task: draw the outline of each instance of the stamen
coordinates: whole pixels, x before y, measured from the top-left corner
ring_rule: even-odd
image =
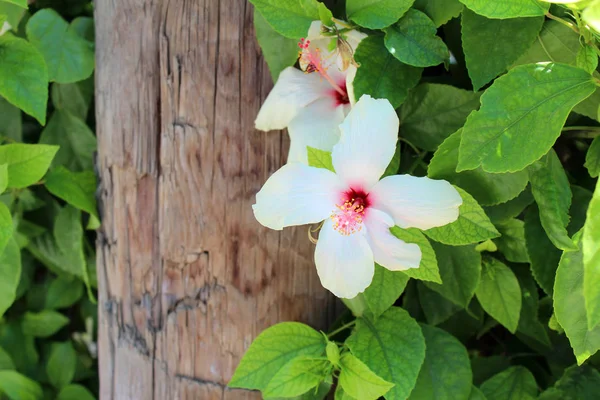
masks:
[[[347,92],[343,89],[328,75],[326,66],[322,62],[321,52],[319,48],[313,49],[315,50],[310,49],[310,40],[303,38],[301,38],[298,44],[301,50],[300,55],[300,61],[307,65],[305,73],[318,72],[340,95],[347,96]]]
[[[359,198],[360,199],[351,198],[350,200],[346,200],[342,205],[335,205],[339,210],[333,212],[330,217],[333,222],[333,228],[341,234],[347,236],[357,232],[361,231],[365,212],[365,208],[363,200]]]

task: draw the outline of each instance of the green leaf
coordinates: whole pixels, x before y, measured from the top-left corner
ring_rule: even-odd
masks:
[[[522,303],[520,286],[516,277],[512,270],[504,264],[496,259],[491,258],[489,259],[484,259],[480,283],[476,290],[476,295],[478,300],[485,311],[496,320],[508,329],[511,333],[515,333],[518,325]]]
[[[532,276],[529,270],[522,268],[516,268],[514,271],[518,279],[521,290],[522,298],[522,304],[517,331],[545,345],[550,348],[551,344],[546,327],[541,323],[538,315],[539,301],[538,289]]]
[[[487,400],[485,396],[477,387],[473,386],[469,397],[468,400]]]
[[[459,306],[466,308],[474,295],[480,279],[482,261],[481,258],[481,253],[477,252],[474,245],[466,246],[448,246],[432,242],[432,246],[435,251],[438,262],[440,274],[443,284],[439,284],[430,282],[424,282],[425,286],[437,292],[450,301]]]
[[[327,358],[332,365],[335,366],[339,366],[340,358],[340,351],[338,346],[335,342],[328,341],[327,343],[326,350],[326,354]]]
[[[363,295],[369,310],[374,318],[378,317],[390,307],[391,307],[400,296],[408,283],[409,277],[401,271],[391,271],[375,263],[375,272],[371,284],[365,291]]]
[[[446,400],[465,399],[470,395],[472,384],[472,375],[470,361],[465,347],[453,336],[443,330],[422,324],[421,328],[426,342],[426,353],[425,360],[418,377],[416,385],[410,395],[409,400]]]
[[[462,129],[459,129],[445,140],[439,147],[431,161],[428,168],[428,176],[435,179],[444,179],[464,189],[476,199],[481,205],[494,205],[506,202],[515,198],[526,188],[529,178],[528,171],[521,171],[513,173],[493,174],[485,172],[481,167],[468,171],[456,172],[459,156],[459,148],[462,136]]]
[[[485,0],[459,0],[467,7],[478,14],[479,14],[489,18],[496,18],[501,19],[523,17],[543,16],[549,10],[549,4],[534,0],[503,0],[500,2]]]
[[[97,186],[96,177],[93,171],[85,171],[77,173],[70,171],[62,166],[59,166],[46,175],[45,185],[49,192],[62,199],[73,206],[86,212],[98,218],[96,199],[95,195]]]
[[[502,222],[519,216],[534,200],[530,189],[526,188],[519,196],[507,202],[492,206],[484,207],[485,212],[492,222]]]
[[[26,247],[28,251],[51,271],[59,275],[65,273],[73,275],[75,271],[70,266],[58,247],[51,233],[45,233],[31,240]]]
[[[553,386],[549,388],[540,395],[539,400],[595,400],[600,392],[600,373],[590,365],[583,365],[578,367],[574,366],[567,368],[560,379]]]
[[[48,74],[45,62],[42,56],[35,47],[25,40],[6,34],[0,37],[0,77],[0,96],[38,120],[40,124],[44,125],[46,120],[46,110],[48,94]]]
[[[590,203],[593,197],[593,193],[586,189],[576,185],[571,185],[571,190],[573,195],[570,213],[571,220],[567,228],[569,235],[572,236],[584,227],[584,225],[587,219],[587,212]]]
[[[303,356],[299,356],[289,361],[278,371],[274,375],[263,392],[263,396],[267,398],[282,397],[286,398],[299,396],[318,386],[330,373],[331,363],[326,359],[319,359]]]
[[[22,120],[21,111],[6,100],[0,96],[0,134],[4,137],[18,142],[22,141]]]
[[[592,141],[591,145],[586,154],[586,158],[584,166],[587,168],[589,173],[591,177],[598,177],[600,173],[600,136],[598,136]]]
[[[589,329],[599,326],[600,322],[600,240],[600,184],[597,184],[594,194],[587,211],[587,218],[583,230],[581,243],[583,247],[584,281],[584,293],[588,324]]]
[[[95,397],[91,394],[89,390],[83,386],[76,384],[72,384],[64,387],[57,395],[56,400],[95,400]]]
[[[94,89],[92,79],[87,79],[89,80],[66,84],[53,83],[51,87],[51,96],[54,107],[59,110],[65,110],[69,112],[74,116],[82,120],[86,119],[92,100]]]
[[[571,205],[572,195],[568,179],[560,161],[554,151],[550,149],[550,152],[528,168],[530,177],[532,192],[539,209],[541,222],[549,238],[557,248],[564,250],[573,250],[575,249],[566,229],[569,222],[569,209]]]
[[[347,352],[341,357],[341,371],[339,377],[339,383],[347,394],[358,399],[371,400],[375,400],[384,395],[395,385],[386,381],[369,369],[365,364],[352,354]]]
[[[389,52],[401,62],[418,67],[423,67],[439,65],[449,58],[449,50],[441,39],[437,34],[437,29],[435,25],[426,14],[414,9],[409,9],[403,17],[397,22],[385,30],[385,45]]]
[[[53,335],[69,323],[69,318],[57,312],[49,310],[44,310],[38,313],[27,312],[23,315],[22,324],[23,333],[26,335],[45,338]]]
[[[65,110],[56,110],[52,116],[48,124],[40,136],[40,143],[46,144],[59,145],[60,149],[57,154],[52,165],[55,167],[62,165],[73,171],[92,170],[94,166],[93,161],[93,154],[96,149],[96,138],[85,122],[71,114]]]
[[[90,77],[94,69],[94,53],[88,42],[80,37],[75,31],[69,28],[69,24],[54,10],[46,8],[37,12],[29,19],[26,29],[28,39],[42,54],[48,67],[49,80],[61,83],[70,83],[80,81]]]
[[[397,21],[407,12],[414,2],[414,0],[346,0],[346,12],[349,19],[361,26],[372,29],[381,29],[389,26]]]
[[[318,10],[301,7],[299,0],[249,0],[254,5],[256,10],[261,14],[269,25],[277,32],[285,37],[296,40],[306,36],[311,23],[315,20],[319,20],[319,15]]]
[[[417,285],[417,289],[419,297],[419,302],[425,316],[427,323],[431,325],[438,325],[446,321],[461,310],[463,308],[451,302],[437,292],[430,289],[426,286],[419,282]]]
[[[435,23],[436,27],[443,25],[451,19],[459,16],[463,8],[462,4],[457,0],[416,0],[413,7],[423,12]]]
[[[337,385],[334,397],[334,400],[356,400],[355,398],[346,393],[341,385]]]
[[[81,222],[81,214],[79,210],[66,204],[60,211],[55,221],[53,232],[56,243],[61,255],[61,259],[64,263],[59,267],[63,270],[82,279],[86,285],[91,296],[90,282],[85,255],[83,251],[84,232]]]
[[[482,208],[470,194],[458,187],[455,187],[461,195],[463,202],[459,209],[459,218],[454,222],[444,226],[429,229],[423,232],[431,239],[444,244],[458,246],[471,244],[481,242],[493,238],[498,237],[500,234],[489,220]]]
[[[331,27],[335,26],[335,24],[333,21],[333,15],[331,11],[322,3],[318,3],[318,7],[319,17],[323,25]]]
[[[75,374],[77,355],[70,341],[65,341],[67,342],[52,343],[50,353],[46,367],[46,372],[50,382],[55,388],[60,389],[68,385],[72,381]]]
[[[0,194],[5,192],[8,186],[9,179],[8,176],[8,165],[6,164],[0,164]]]
[[[526,246],[524,227],[524,222],[517,219],[511,219],[496,224],[497,227],[501,234],[501,237],[494,240],[495,243],[508,261],[519,263],[528,263],[529,261],[528,252]]]
[[[76,33],[79,36],[89,42],[94,43],[95,39],[95,31],[94,22],[93,18],[89,17],[79,16],[72,20],[70,24],[70,29]]]
[[[562,252],[555,247],[549,239],[542,226],[537,206],[533,206],[532,208],[528,209],[525,215],[524,226],[527,251],[530,261],[531,271],[535,279],[540,286],[548,295],[552,296],[556,273]]]
[[[229,383],[230,387],[265,390],[273,377],[287,362],[299,356],[318,357],[324,354],[327,342],[322,334],[303,324],[294,322],[286,322],[277,324],[263,331],[254,341],[245,353]]]
[[[480,387],[482,392],[488,400],[534,400],[537,396],[537,384],[534,377],[529,370],[521,366],[513,366],[485,381]]]
[[[415,145],[427,151],[436,151],[444,140],[463,126],[469,114],[479,107],[480,94],[460,89],[453,86],[431,83],[422,83],[410,92],[408,98],[402,105],[399,115],[401,123],[401,135]]]
[[[414,228],[406,229],[402,229],[398,227],[393,227],[390,230],[393,235],[406,243],[413,243],[418,245],[422,254],[419,268],[414,268],[402,271],[405,274],[415,279],[430,281],[438,283],[442,282],[439,274],[438,265],[434,251],[428,239],[418,230]]]
[[[332,162],[332,157],[331,152],[325,151],[309,146],[307,146],[308,165],[312,167],[321,168],[327,169],[333,172],[335,172]]]
[[[25,144],[9,144],[0,146],[0,164],[7,164],[9,178],[8,187],[13,188],[23,188],[36,183],[42,178],[48,169],[58,149],[57,146]]]
[[[80,299],[83,293],[83,288],[81,281],[64,277],[59,277],[51,281],[46,294],[45,303],[45,309],[57,309],[70,307]]]
[[[580,46],[580,37],[568,27],[556,21],[549,20],[546,21],[538,38],[532,45],[528,51],[514,64],[516,65],[529,64],[547,61],[568,64],[576,66],[577,53]],[[593,119],[598,119],[597,111],[600,104],[600,91],[597,91],[588,98],[577,105],[573,111]]]
[[[28,9],[28,5],[27,0],[2,0],[2,1],[14,4],[25,9]]]
[[[401,63],[390,54],[385,47],[383,38],[371,35],[361,41],[356,50],[354,55],[356,62],[362,66],[357,69],[356,76],[353,82],[354,96],[357,101],[364,94],[368,94],[376,98],[387,98],[395,109],[399,107],[407,97],[409,90],[416,86],[421,77],[422,69],[414,67]]]
[[[544,21],[543,16],[532,18],[488,19],[465,8],[463,12],[461,21],[462,27],[462,40],[466,64],[475,92],[505,71],[529,48],[538,35]]]
[[[591,46],[585,45],[579,46],[576,59],[576,65],[580,68],[591,74],[595,71],[598,65],[598,56],[595,51]]]
[[[13,235],[14,228],[12,218],[10,211],[4,203],[0,203],[0,253],[4,250],[7,244]]]
[[[425,342],[419,326],[409,315],[405,310],[393,306],[374,322],[364,319],[358,319],[355,329],[346,342],[353,354],[367,365],[378,376],[395,385],[385,396],[387,400],[393,400],[406,399],[416,384],[418,374],[425,357]]]
[[[13,362],[11,357],[10,356],[5,350],[0,347],[0,370],[14,370],[15,368],[14,362]]]
[[[0,1],[0,13],[6,17],[6,21],[11,27],[12,32],[17,31],[20,22],[24,15],[28,14],[27,10],[13,3],[3,2],[5,1]]]
[[[600,349],[600,325],[588,331],[588,322],[586,308],[586,302],[584,294],[584,272],[583,253],[580,249],[576,251],[567,251],[563,252],[556,275],[554,286],[554,310],[556,318],[569,340],[578,364],[581,364]],[[574,235],[574,243],[579,246],[581,241],[581,233]]]
[[[547,64],[525,65],[514,68],[505,75],[497,79],[481,98],[481,109],[471,114],[465,125],[459,151],[458,171],[474,169],[481,165],[485,171],[494,173],[515,172],[523,169],[547,153],[558,137],[569,113],[574,106],[592,94],[596,88],[591,76],[583,70],[564,64],[545,63]]]
[[[12,305],[16,298],[18,285],[19,285],[21,274],[21,256],[19,247],[14,238],[9,237],[9,238],[2,250],[2,254],[0,256],[0,318],[5,313],[8,308]],[[6,208],[3,203],[0,208]]]
[[[261,48],[262,53],[269,68],[273,81],[277,81],[280,72],[287,67],[293,66],[298,58],[298,40],[290,39],[283,36],[278,33],[273,29],[255,8],[254,15],[254,25],[256,33],[256,37]]]
[[[15,371],[9,370],[2,370],[0,373],[0,392],[2,392],[11,400],[42,400],[43,396],[42,389],[38,383]]]

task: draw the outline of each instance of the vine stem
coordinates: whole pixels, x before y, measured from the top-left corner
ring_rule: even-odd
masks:
[[[353,320],[343,325],[334,331],[327,334],[327,337],[330,338],[343,331],[344,330],[349,328],[355,325],[356,321],[357,320]]]
[[[573,138],[592,139],[596,137],[600,136],[600,127],[578,126],[569,126],[571,127],[566,127],[562,129],[563,132],[567,132],[568,137]]]
[[[571,23],[561,18],[554,15],[549,12],[548,11],[545,15],[545,16],[562,24],[568,27],[574,31],[575,33],[580,34],[579,29]]]

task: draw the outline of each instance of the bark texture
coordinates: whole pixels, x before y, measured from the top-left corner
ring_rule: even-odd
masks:
[[[98,241],[99,319],[99,349],[102,399],[258,399],[257,393],[229,390],[225,386],[246,349],[261,330],[282,320],[299,320],[322,329],[334,314],[335,302],[320,286],[312,260],[313,247],[307,240],[306,227],[278,232],[267,230],[254,221],[251,205],[261,185],[284,161],[288,145],[284,133],[264,133],[253,130],[253,120],[272,83],[254,38],[251,6],[244,0],[109,0],[96,2],[96,97],[99,152],[100,206],[103,219]]]

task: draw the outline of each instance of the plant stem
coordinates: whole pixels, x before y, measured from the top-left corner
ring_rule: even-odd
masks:
[[[564,132],[570,132],[567,134],[569,138],[575,138],[592,139],[600,135],[600,127],[578,126],[569,126],[571,127],[566,127],[561,130]]]
[[[357,320],[353,320],[349,322],[348,322],[332,332],[328,333],[326,337],[330,338],[343,331],[355,325],[356,321]]]
[[[545,15],[545,16],[562,24],[568,27],[574,31],[575,33],[580,34],[579,29],[573,24],[567,21],[548,12]]]

